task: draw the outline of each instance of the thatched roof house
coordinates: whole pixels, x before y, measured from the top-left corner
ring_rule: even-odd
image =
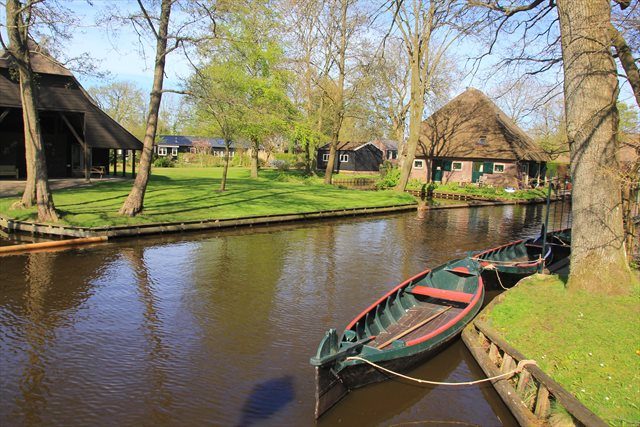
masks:
[[[37,75],[37,103],[44,142],[46,148],[47,164],[50,177],[67,177],[75,174],[82,175],[85,169],[109,169],[109,150],[142,150],[142,143],[134,136],[101,110],[76,79],[71,72],[55,60],[36,44],[32,43],[31,61],[33,70]],[[19,176],[24,177],[26,173],[24,149],[24,136],[19,85],[8,53],[0,51],[0,133],[0,163],[5,166],[13,165],[17,168]]]
[[[527,184],[531,179],[543,176],[545,163],[551,159],[523,131],[482,92],[470,87],[424,121],[422,127],[422,132],[412,175],[425,181],[460,182],[481,182],[504,186],[508,185]]]

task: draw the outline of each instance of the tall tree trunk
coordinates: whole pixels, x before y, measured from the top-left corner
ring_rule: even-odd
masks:
[[[150,99],[145,136],[143,143],[143,148],[140,160],[139,171],[136,177],[132,188],[119,213],[128,216],[135,216],[143,210],[145,194],[151,172],[151,165],[154,142],[157,130],[158,118],[162,95],[163,82],[166,59],[168,29],[172,0],[162,0],[160,21],[159,28],[156,38],[156,52],[154,72],[154,77]]]
[[[222,178],[220,186],[220,190],[221,192],[225,191],[229,164],[229,150],[230,140],[225,139],[225,143],[224,162]]]
[[[426,67],[426,58],[422,58],[427,52],[422,49],[428,49],[428,44],[421,40],[421,35],[417,28],[412,43],[413,47],[411,61],[411,89],[410,110],[409,137],[405,148],[399,161],[401,168],[399,181],[395,189],[401,192],[405,191],[412,169],[421,131],[424,103],[425,83],[421,78],[422,73],[421,66]]]
[[[609,0],[558,0],[564,73],[564,87],[568,137],[571,150],[571,169],[573,181],[572,208],[573,221],[572,236],[571,271],[568,285],[569,289],[585,289],[591,292],[619,293],[628,291],[632,278],[625,256],[620,183],[616,177],[606,171],[611,168],[618,169],[616,153],[616,136],[618,128],[618,115],[616,103],[619,88],[615,63],[610,52],[611,39],[609,33],[611,13]]]
[[[6,6],[7,30],[10,42],[9,49],[9,54],[16,62],[19,74],[24,129],[25,149],[25,154],[27,169],[27,180],[24,193],[20,204],[25,207],[37,206],[38,220],[43,222],[58,221],[58,217],[48,182],[45,148],[42,139],[39,117],[36,102],[36,91],[30,59],[28,29],[29,23],[24,21],[23,13],[30,13],[31,5],[25,8],[16,0],[8,0]]]
[[[342,0],[341,11],[341,22],[340,26],[341,36],[340,46],[338,54],[339,58],[338,64],[339,70],[337,90],[334,107],[334,121],[332,131],[328,163],[325,171],[324,184],[331,184],[332,180],[332,176],[340,130],[344,116],[344,89],[347,41],[347,18],[348,0]]]
[[[258,156],[260,143],[259,141],[254,139],[252,142],[251,157],[250,174],[251,178],[258,178],[259,160]]]
[[[640,106],[640,73],[632,52],[621,33],[611,24],[610,30],[612,37],[612,44],[622,65],[628,80],[635,96],[637,106]]]

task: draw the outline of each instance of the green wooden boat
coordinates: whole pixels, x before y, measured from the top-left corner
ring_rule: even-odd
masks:
[[[431,270],[427,270],[401,283],[365,310],[347,325],[340,337],[335,329],[330,329],[322,339],[315,355],[309,362],[315,367],[316,391],[315,417],[319,417],[351,390],[372,383],[384,380],[393,376],[371,364],[377,365],[395,372],[404,372],[423,362],[452,341],[480,310],[484,299],[484,286],[480,273],[481,269],[477,261],[468,258],[449,262]]]
[[[510,287],[523,278],[541,271],[544,267],[567,260],[570,253],[570,229],[551,231],[543,238],[543,232],[539,237],[519,240],[474,254],[472,258],[478,261],[483,270],[483,277],[489,290],[499,283],[503,287]]]

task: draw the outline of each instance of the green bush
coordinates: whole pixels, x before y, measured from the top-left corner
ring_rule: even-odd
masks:
[[[155,167],[173,167],[176,165],[175,164],[171,158],[167,157],[158,157],[153,163],[154,168]]]
[[[381,176],[376,183],[376,187],[379,189],[385,189],[394,187],[398,184],[400,176],[400,170],[397,168],[387,168],[383,165],[381,168]]]

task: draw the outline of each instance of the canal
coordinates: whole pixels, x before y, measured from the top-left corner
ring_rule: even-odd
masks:
[[[326,328],[341,328],[390,287],[420,271],[453,258],[539,232],[545,206],[534,205],[428,211],[422,219],[414,213],[267,228],[120,241],[88,248],[0,257],[0,425],[296,425],[313,425],[314,373],[308,362]],[[444,424],[494,426],[516,424],[489,384],[454,388],[418,386],[401,381],[389,381],[353,392],[321,419],[318,425],[361,425]],[[410,374],[428,380],[456,382],[482,378],[482,373],[460,340]]]

